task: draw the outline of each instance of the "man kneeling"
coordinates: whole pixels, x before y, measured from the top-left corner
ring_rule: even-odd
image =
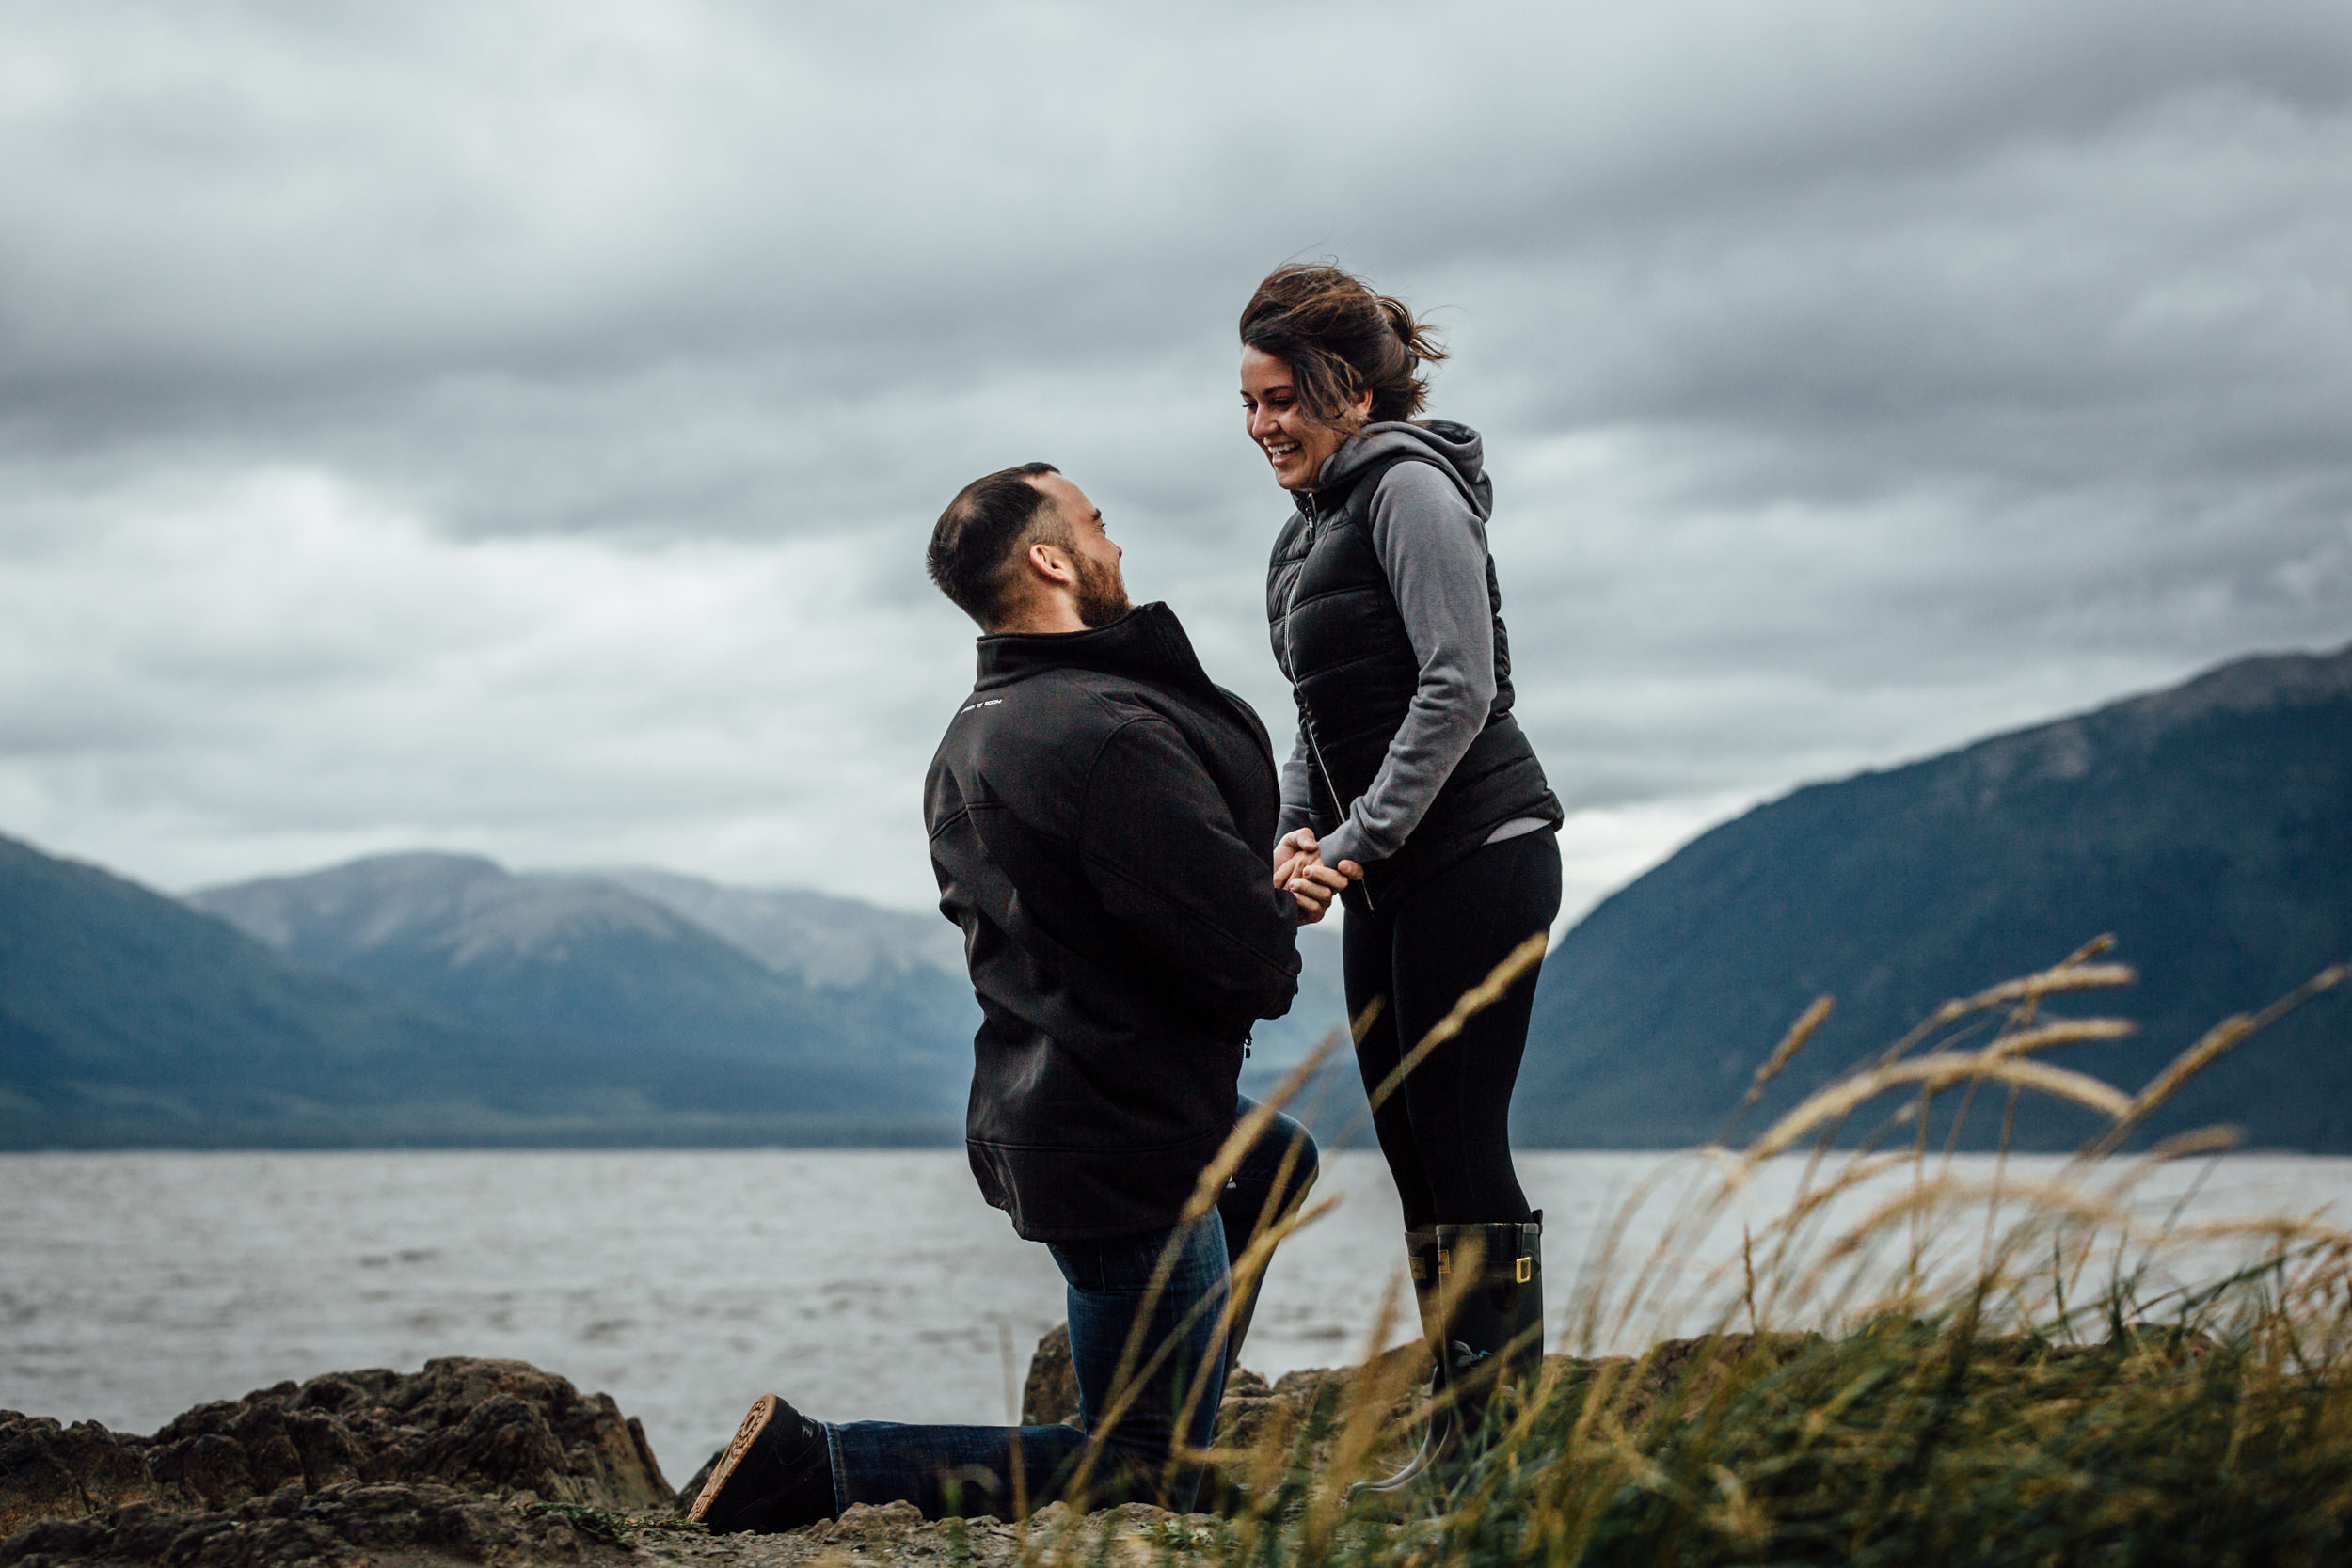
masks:
[[[913,1500],[927,1516],[1008,1514],[1061,1497],[1088,1505],[1139,1499],[1189,1508],[1200,1473],[1185,1453],[1206,1448],[1252,1302],[1229,1300],[1232,1268],[1255,1232],[1292,1211],[1316,1175],[1316,1150],[1304,1127],[1237,1095],[1237,1077],[1253,1021],[1285,1013],[1297,989],[1296,925],[1320,918],[1343,879],[1320,866],[1277,888],[1263,859],[1280,808],[1278,777],[1266,733],[1246,703],[1212,683],[1166,605],[1130,606],[1100,511],[1048,464],[988,475],[961,491],[937,523],[928,555],[932,580],[980,626],[977,682],[950,722],[927,778],[927,816],[943,911],[961,928],[980,1010],[966,1148],[982,1192],[1025,1239],[1047,1243],[1064,1276],[1082,1428],[817,1423],[771,1395],[756,1403],[695,1501],[691,1515],[720,1530],[788,1530],[856,1504]]]

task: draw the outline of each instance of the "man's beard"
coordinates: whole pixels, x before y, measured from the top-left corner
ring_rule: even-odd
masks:
[[[1129,614],[1134,608],[1127,596],[1118,565],[1103,566],[1089,558],[1073,552],[1072,559],[1076,571],[1075,611],[1082,623],[1091,630],[1106,626]]]

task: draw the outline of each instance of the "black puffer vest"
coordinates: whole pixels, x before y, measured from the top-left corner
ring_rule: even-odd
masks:
[[[1278,536],[1269,562],[1267,607],[1274,657],[1291,685],[1313,759],[1311,825],[1319,834],[1331,831],[1370,786],[1406,718],[1420,683],[1419,661],[1371,534],[1371,504],[1383,476],[1399,462],[1422,461],[1444,467],[1438,455],[1404,452],[1368,467],[1339,484],[1299,493],[1299,505]],[[1497,826],[1515,818],[1564,816],[1530,742],[1511,714],[1514,697],[1497,575],[1490,555],[1486,566],[1497,689],[1486,723],[1400,852],[1365,868],[1365,880],[1347,896],[1375,905],[1476,848]]]

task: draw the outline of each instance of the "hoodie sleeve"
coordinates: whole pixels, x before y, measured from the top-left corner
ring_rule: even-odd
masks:
[[[1251,1019],[1279,1017],[1290,1008],[1298,972],[1295,899],[1272,884],[1266,846],[1247,843],[1212,778],[1173,724],[1155,716],[1127,721],[1106,740],[1090,771],[1084,798],[1079,848],[1086,874],[1112,918],[1139,944],[1188,978],[1202,1010],[1245,1029]]]
[[[1346,859],[1371,864],[1397,852],[1424,816],[1452,771],[1485,726],[1496,691],[1487,546],[1483,522],[1452,478],[1429,463],[1398,463],[1381,477],[1371,506],[1371,537],[1402,614],[1420,671],[1416,693],[1375,778],[1341,825],[1322,839],[1322,860],[1328,865]]]

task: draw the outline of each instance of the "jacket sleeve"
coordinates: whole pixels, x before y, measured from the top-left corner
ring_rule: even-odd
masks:
[[[1498,687],[1494,670],[1493,612],[1487,588],[1487,551],[1483,522],[1453,481],[1428,463],[1400,463],[1381,477],[1371,510],[1371,537],[1398,604],[1420,669],[1416,694],[1374,779],[1339,826],[1322,838],[1322,860],[1328,865],[1349,858],[1364,864],[1385,859],[1402,847],[1486,721]]]
[[[1124,722],[1104,745],[1090,770],[1081,819],[1080,858],[1089,881],[1125,934],[1184,977],[1207,1013],[1240,1022],[1286,1013],[1295,992],[1298,965],[1295,899],[1272,884],[1266,846],[1246,842],[1211,777],[1173,724],[1158,717],[1140,717]]]

